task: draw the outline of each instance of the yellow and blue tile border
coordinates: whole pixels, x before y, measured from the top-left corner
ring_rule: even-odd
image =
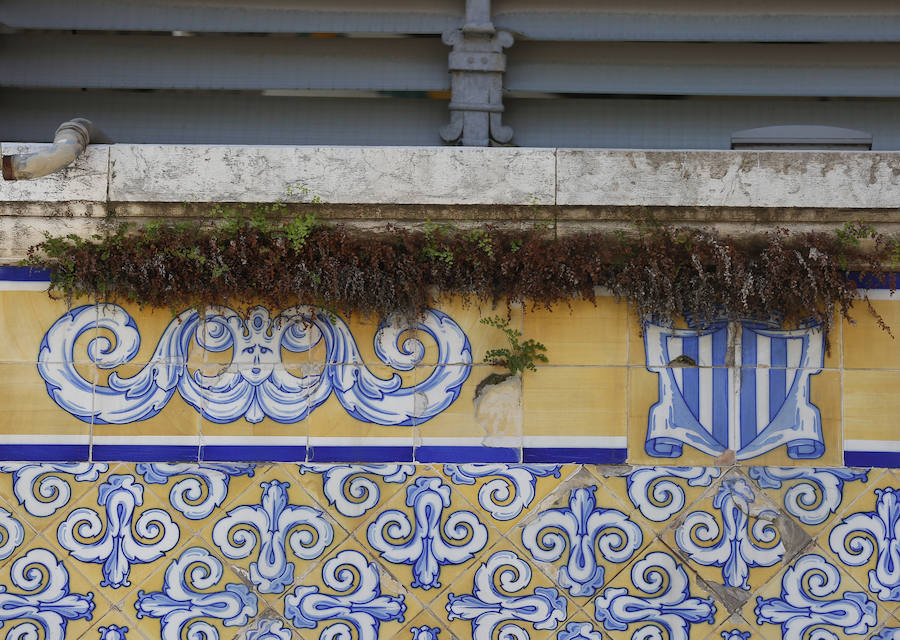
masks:
[[[484,311],[449,300],[410,330],[390,318],[374,320],[258,308],[244,318],[225,308],[184,312],[50,300],[42,273],[0,267],[0,397],[0,635],[10,640],[52,639],[445,640],[454,638],[534,640],[824,638],[900,638],[900,440],[895,427],[900,408],[900,347],[864,313],[834,329],[828,351],[816,326],[784,330],[758,323],[724,323],[704,328],[639,325],[624,305],[607,296],[554,311],[510,308],[510,324],[546,344],[552,362],[476,394],[478,383],[498,369],[480,363],[484,351],[503,345],[497,331],[478,322]],[[900,305],[887,291],[870,288],[867,295],[889,325],[900,326]]]
[[[0,462],[0,630],[6,638],[99,638],[103,640],[162,638],[334,639],[551,638],[558,640],[618,638],[896,638],[900,630],[900,576],[897,571],[900,479],[892,470],[809,467],[646,467],[578,465],[476,464],[109,463],[103,462],[36,463]]]
[[[721,323],[700,329],[637,323],[625,305],[601,294],[596,305],[575,301],[569,309],[509,309],[511,325],[547,345],[550,363],[477,395],[478,384],[497,369],[481,362],[485,350],[503,345],[501,332],[478,322],[486,311],[450,300],[408,329],[395,318],[349,319],[303,306],[278,311],[255,307],[246,318],[225,307],[176,312],[125,305],[58,301],[47,297],[45,275],[21,267],[0,268],[0,398],[7,409],[0,417],[0,459],[40,461],[399,463],[571,463],[604,464],[900,466],[900,437],[894,427],[900,406],[900,346],[862,309],[856,314],[857,324],[837,324],[826,350],[822,331],[814,326],[787,330],[756,322]],[[900,326],[900,304],[887,289],[863,290],[889,325]]]

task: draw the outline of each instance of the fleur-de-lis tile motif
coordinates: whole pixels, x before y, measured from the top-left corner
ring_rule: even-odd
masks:
[[[869,583],[867,588],[883,601],[900,601],[900,489],[889,488],[875,489],[876,502],[874,511],[853,513],[832,529],[829,538],[829,544],[831,549],[843,563],[852,566],[860,566],[866,564],[876,552],[877,544],[877,561],[874,569],[868,572]]]
[[[750,567],[771,566],[779,562],[785,551],[783,541],[771,546],[760,546],[772,544],[779,535],[774,523],[778,514],[771,510],[759,511],[751,527],[750,515],[755,496],[748,482],[741,478],[726,478],[720,485],[717,493],[713,500],[713,507],[719,510],[722,522],[721,527],[714,515],[705,511],[694,511],[687,515],[675,533],[675,539],[679,548],[689,555],[690,559],[703,565],[721,567],[725,586],[749,589],[748,579]]]
[[[134,520],[136,508],[142,505],[144,488],[130,475],[111,475],[98,489],[97,504],[105,508],[105,519],[95,511],[85,507],[75,509],[58,527],[57,538],[61,546],[82,562],[102,563],[103,579],[99,585],[115,588],[130,585],[129,578],[131,564],[153,562],[175,546],[179,539],[179,528],[168,513],[161,509],[147,509]],[[80,539],[100,536],[102,531],[102,538],[93,542],[84,542]],[[148,539],[152,542],[142,542],[141,538]]]
[[[412,587],[427,589],[440,587],[439,577],[441,565],[463,563],[473,558],[475,554],[484,548],[488,538],[488,531],[473,512],[465,510],[453,511],[442,524],[444,512],[451,508],[451,489],[436,477],[420,477],[407,488],[406,505],[413,509],[413,522],[404,512],[394,509],[384,510],[367,528],[367,539],[370,545],[379,552],[384,559],[391,563],[412,565]],[[409,537],[408,541],[396,543],[388,539],[401,539]]]
[[[69,502],[72,490],[68,481],[60,476],[71,475],[77,482],[92,482],[97,480],[100,474],[108,471],[108,465],[104,463],[8,463],[0,463],[0,472],[13,474],[13,492],[20,504],[24,506],[29,515],[37,517],[49,517]]]
[[[638,469],[627,475],[627,493],[631,501],[644,517],[654,522],[664,522],[684,507],[686,498],[684,489],[671,479],[673,478],[686,480],[688,485],[694,487],[709,487],[713,479],[720,477],[721,470],[714,467],[647,467]]]
[[[590,622],[569,622],[564,629],[559,631],[555,640],[603,640],[603,636],[601,632],[596,630]]]
[[[627,562],[643,544],[643,535],[639,526],[618,510],[596,507],[596,486],[571,489],[568,507],[551,509],[541,512],[538,517],[526,525],[522,532],[522,543],[535,559],[541,562],[554,562],[562,556],[568,542],[569,554],[566,566],[559,570],[558,583],[574,596],[592,596],[604,583],[605,569],[596,556],[598,552],[603,559],[609,562],[622,563]]]
[[[317,586],[301,585],[290,595],[285,598],[285,617],[289,618],[297,628],[315,629],[320,622],[333,621],[319,636],[322,640],[352,638],[360,640],[378,640],[380,624],[390,621],[403,621],[406,608],[403,595],[389,596],[382,594],[379,574],[375,563],[369,563],[363,554],[354,550],[343,550],[325,562],[322,569],[322,580],[325,586],[336,591],[338,595],[323,594]]]
[[[274,480],[261,483],[262,493],[259,505],[239,505],[217,522],[212,531],[212,540],[229,560],[247,558],[258,544],[259,550],[256,560],[250,564],[250,579],[261,593],[280,593],[294,581],[294,563],[287,561],[287,545],[298,558],[309,560],[319,557],[333,540],[334,533],[331,524],[323,517],[322,512],[309,506],[289,504],[288,488],[290,483]]]
[[[415,474],[415,466],[410,464],[329,465],[325,464],[300,464],[299,469],[301,474],[308,472],[323,474],[323,493],[339,513],[347,517],[357,517],[363,515],[377,504],[381,497],[378,485],[366,475],[379,476],[385,483],[402,483],[411,475]]]
[[[23,525],[7,510],[0,508],[0,560],[7,559],[24,540],[25,531]]]
[[[685,569],[667,553],[655,551],[648,554],[633,565],[631,571],[631,580],[634,587],[650,597],[629,595],[627,588],[609,587],[595,601],[595,618],[609,631],[625,631],[630,625],[640,625],[633,637],[654,637],[648,634],[639,635],[645,630],[650,631],[655,624],[666,630],[669,640],[688,640],[692,624],[713,623],[716,606],[711,599],[692,597],[690,593],[690,584]]]
[[[165,572],[162,591],[154,592],[139,591],[135,606],[137,618],[150,617],[160,619],[162,640],[180,640],[184,638],[202,638],[206,640],[218,640],[219,636],[217,629],[203,618],[222,620],[225,626],[243,626],[257,611],[257,599],[244,584],[226,583],[221,590],[213,592],[208,591],[219,583],[223,576],[223,565],[206,550],[200,547],[190,547],[168,566]]]
[[[181,463],[141,463],[136,465],[136,472],[142,476],[145,482],[155,484],[165,484],[171,477],[188,476],[173,485],[169,495],[170,504],[188,519],[198,520],[208,517],[214,509],[222,504],[227,495],[230,477],[242,475],[253,476],[255,464],[227,463],[205,463],[201,465]]]
[[[876,603],[868,598],[864,592],[845,591],[842,596],[830,599],[824,599],[837,593],[841,580],[839,570],[819,554],[807,554],[799,558],[782,576],[780,597],[767,598],[757,597],[757,605],[754,610],[758,624],[780,625],[782,637],[786,640],[799,640],[810,637],[821,638],[837,638],[834,634],[824,627],[834,627],[848,634],[865,634],[876,622]]]
[[[521,464],[517,465],[499,464],[476,464],[443,464],[443,471],[454,484],[474,485],[479,478],[494,478],[480,487],[478,494],[479,505],[497,520],[506,521],[515,519],[531,504],[535,497],[536,478],[552,476],[559,478],[561,465]]]
[[[749,640],[751,635],[750,631],[743,631],[736,629],[726,630],[721,632],[722,640]]]
[[[126,626],[120,626],[113,624],[109,624],[111,625],[98,627],[98,629],[100,636],[100,640],[126,640],[126,635],[130,628]]]
[[[878,633],[872,636],[870,640],[900,640],[900,627],[885,627]]]
[[[279,619],[265,618],[259,620],[255,626],[247,631],[243,640],[292,640],[292,634],[290,629],[284,627],[283,621]]]
[[[513,595],[526,589],[531,581],[533,569],[512,551],[502,550],[491,554],[475,573],[473,593],[456,595],[449,592],[447,606],[448,620],[460,619],[472,621],[472,640],[489,640],[495,637],[512,638],[526,640],[529,636],[522,623],[530,624],[535,630],[553,630],[566,618],[567,601],[556,589],[545,587],[535,587],[531,593]]]
[[[438,636],[440,632],[439,628],[423,625],[419,627],[411,627],[410,629],[412,636],[412,640],[438,640]]]
[[[5,585],[0,585],[0,626],[9,621],[24,620],[7,631],[6,638],[24,640],[43,638],[47,640],[64,640],[68,622],[79,619],[91,620],[94,607],[93,593],[82,594],[72,593],[69,586],[69,572],[50,550],[36,547],[13,562],[10,571],[10,583],[24,593],[10,593]]]
[[[797,481],[784,495],[784,505],[788,513],[807,525],[817,525],[825,522],[829,515],[836,512],[842,501],[844,483],[854,481],[866,482],[869,472],[842,468],[827,469],[823,468],[783,467],[750,467],[747,474],[764,489],[780,489],[784,482]]]

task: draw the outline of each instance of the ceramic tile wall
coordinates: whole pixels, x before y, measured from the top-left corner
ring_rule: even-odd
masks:
[[[652,467],[496,464],[382,465],[111,463],[0,463],[0,630],[4,637],[127,640],[163,638],[334,639],[552,638],[558,640],[617,638],[895,638],[900,631],[900,528],[900,479],[893,470],[808,467]]]
[[[71,305],[49,299],[36,282],[31,290],[15,290],[8,281],[0,298],[0,403],[0,459],[114,461],[466,462],[563,462],[704,465],[716,464],[900,466],[900,436],[895,428],[899,408],[900,344],[860,307],[853,323],[838,323],[827,339],[816,327],[788,331],[748,322],[723,323],[702,329],[640,325],[625,305],[600,295],[597,305],[578,301],[552,311],[538,308],[508,309],[510,326],[546,345],[549,363],[476,393],[484,378],[505,370],[483,363],[485,351],[506,345],[502,332],[478,321],[501,310],[478,308],[449,298],[413,328],[400,327],[393,318],[342,318],[328,313],[313,317],[311,308],[283,310],[256,308],[248,319],[221,308],[202,319],[195,311],[144,310],[132,305]],[[889,325],[900,328],[900,304],[885,291],[872,290],[873,305]]]

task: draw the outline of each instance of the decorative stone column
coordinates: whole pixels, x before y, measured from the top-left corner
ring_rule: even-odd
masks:
[[[504,144],[512,140],[513,128],[502,125],[502,80],[506,65],[506,57],[502,52],[503,48],[511,46],[513,42],[513,35],[506,31],[497,31],[491,21],[490,0],[466,0],[466,22],[461,29],[448,30],[443,35],[443,41],[454,48],[449,55],[449,68],[451,75],[450,123],[442,128],[440,134],[444,142],[466,146],[487,146],[493,143]]]

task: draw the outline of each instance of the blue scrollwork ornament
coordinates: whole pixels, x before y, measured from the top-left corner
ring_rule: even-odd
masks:
[[[211,591],[223,578],[223,565],[206,550],[200,547],[189,547],[166,568],[162,590],[157,592],[139,591],[135,606],[137,618],[149,617],[160,619],[161,631],[161,640],[180,640],[184,638],[194,638],[206,640],[219,640],[218,630],[205,619],[221,620],[224,626],[243,626],[257,613],[257,599],[244,584],[236,583],[227,583],[219,591]]]
[[[516,519],[534,501],[537,478],[550,476],[560,478],[560,465],[549,465],[529,464],[511,465],[499,463],[495,464],[474,464],[443,464],[443,471],[454,484],[474,485],[479,479],[492,478],[480,487],[478,493],[479,505],[498,521],[506,521]]]
[[[784,505],[788,513],[806,525],[816,525],[824,523],[830,515],[836,512],[842,501],[844,484],[853,481],[867,481],[868,471],[842,468],[765,467],[749,467],[748,474],[762,489],[780,489],[786,481],[794,484],[784,493]]]
[[[690,584],[685,569],[668,554],[656,551],[648,554],[632,566],[631,577],[633,586],[649,597],[630,595],[627,588],[608,588],[595,601],[595,618],[609,631],[624,631],[633,625],[639,627],[631,637],[649,638],[660,637],[659,630],[664,629],[669,640],[689,640],[691,625],[703,623],[713,624],[716,606],[711,599],[693,597],[690,593]]]
[[[838,638],[826,627],[834,627],[846,634],[865,634],[876,623],[877,605],[862,592],[847,591],[835,598],[841,581],[840,571],[819,554],[807,554],[799,558],[782,576],[780,596],[771,598],[757,597],[757,605],[754,610],[757,617],[757,623],[779,625],[782,637],[786,640],[799,640],[810,637],[819,638]]]
[[[868,572],[868,588],[882,601],[900,601],[900,490],[889,487],[875,490],[876,502],[874,511],[853,513],[832,529],[828,539],[830,548],[843,563],[852,566],[862,566],[876,556],[875,568]]]
[[[605,570],[601,561],[619,563],[627,562],[643,544],[643,534],[639,526],[618,510],[597,507],[595,494],[597,486],[571,489],[568,507],[550,509],[542,512],[522,530],[522,543],[538,562],[553,562],[561,558],[568,543],[569,553],[566,565],[559,570],[558,582],[574,596],[591,596],[604,584]]]
[[[638,508],[644,517],[655,522],[664,522],[684,507],[686,498],[684,488],[675,481],[682,480],[692,487],[709,487],[713,479],[719,477],[721,471],[713,467],[647,467],[634,470],[626,477],[627,493],[633,505]]]
[[[377,483],[370,476],[379,476],[383,482],[399,484],[415,473],[415,466],[410,464],[380,464],[358,465],[302,464],[298,468],[301,474],[309,472],[323,474],[323,491],[330,504],[341,514],[348,517],[360,517],[377,505],[381,497],[381,493]]]
[[[21,463],[5,462],[0,464],[0,472],[13,474],[13,494],[29,515],[36,517],[49,517],[68,504],[73,493],[69,480],[63,476],[71,476],[75,482],[92,482],[97,480],[101,473],[108,471],[108,463]]]
[[[201,465],[181,463],[141,463],[136,465],[136,472],[142,476],[145,482],[153,484],[166,484],[171,477],[188,476],[174,483],[169,494],[170,504],[188,519],[199,520],[208,517],[216,507],[221,506],[227,495],[230,478],[242,475],[253,476],[255,465],[239,463],[205,463]]]
[[[69,574],[62,562],[48,549],[37,548],[29,551],[11,564],[9,585],[19,588],[23,593],[9,592],[6,585],[0,585],[0,628],[7,622],[21,620],[7,632],[6,638],[27,640],[41,638],[48,640],[64,640],[68,622],[80,619],[91,620],[94,607],[93,593],[81,594],[70,592]]]
[[[259,505],[242,505],[233,509],[215,524],[212,531],[212,541],[228,559],[240,559],[249,557],[255,547],[260,546],[255,560],[250,565],[250,579],[261,593],[280,593],[294,581],[294,564],[287,559],[288,547],[298,558],[309,560],[320,557],[333,540],[334,534],[332,526],[323,516],[322,512],[309,506],[289,504],[288,483],[273,480],[261,483],[262,495]]]
[[[382,558],[391,563],[412,565],[412,587],[426,589],[441,587],[439,579],[441,565],[465,563],[485,547],[488,537],[487,529],[473,512],[466,510],[451,511],[451,489],[436,477],[420,477],[407,488],[406,505],[412,508],[413,516],[412,520],[403,512],[395,509],[383,510],[367,529],[367,539],[370,545],[380,553]],[[444,520],[444,513],[449,511],[449,515]]]
[[[123,308],[114,304],[76,307],[58,319],[43,337],[37,365],[51,399],[71,415],[93,424],[125,424],[154,417],[177,393],[208,420],[225,424],[241,418],[255,424],[266,418],[282,423],[300,422],[333,393],[348,413],[358,420],[383,425],[410,426],[432,419],[456,400],[471,368],[462,365],[472,363],[471,347],[462,329],[447,315],[435,310],[426,310],[414,328],[404,325],[399,314],[391,314],[378,329],[374,343],[376,355],[397,370],[410,371],[424,358],[425,346],[416,338],[401,339],[411,328],[434,339],[438,347],[437,364],[424,382],[405,387],[399,374],[383,380],[367,368],[347,324],[337,316],[309,306],[295,306],[271,318],[267,309],[254,306],[245,318],[226,307],[210,307],[202,318],[197,310],[183,311],[166,327],[146,367],[128,379],[111,372],[107,385],[96,385],[82,376],[75,366],[75,347],[81,336],[101,328],[113,334],[115,342],[102,334],[87,343],[88,356],[99,368],[112,369],[131,361],[138,353],[141,338],[135,322]],[[342,364],[324,367],[323,372],[294,376],[281,362],[282,350],[298,353],[314,348],[321,341],[325,342],[326,362]],[[232,351],[232,361],[223,372],[210,376],[188,369],[188,357],[192,344],[211,352]]]
[[[778,537],[778,532],[774,524],[778,514],[770,509],[757,512],[751,526],[750,514],[755,495],[747,482],[741,478],[727,478],[721,483],[713,501],[713,507],[719,510],[721,526],[713,514],[703,511],[694,511],[688,514],[675,532],[675,539],[679,548],[689,555],[690,559],[702,565],[721,567],[724,585],[747,590],[751,587],[748,582],[750,568],[761,566],[767,567],[777,564],[785,553],[783,541],[773,544]]]
[[[448,594],[448,620],[460,619],[471,621],[473,640],[490,640],[497,637],[527,640],[530,636],[523,625],[530,625],[537,630],[553,630],[566,618],[567,601],[555,588],[535,587],[530,593],[525,591],[531,582],[532,568],[512,551],[502,550],[491,554],[475,573],[473,593],[469,594]]]
[[[105,517],[101,517],[98,512],[85,507],[76,509],[57,528],[57,538],[61,546],[82,562],[102,563],[102,580],[99,585],[117,588],[130,585],[129,577],[131,564],[154,562],[175,546],[179,539],[179,528],[168,513],[161,509],[147,509],[135,519],[136,509],[143,504],[143,487],[130,475],[111,475],[98,489],[97,503],[105,509]]]
[[[406,609],[403,596],[389,596],[382,594],[380,576],[375,563],[368,562],[363,554],[353,550],[343,550],[325,562],[322,568],[322,584],[338,593],[334,595],[321,592],[318,586],[301,585],[290,595],[285,598],[285,615],[297,628],[314,629],[322,622],[331,622],[319,636],[322,640],[378,640],[380,624],[391,621],[403,622]]]

